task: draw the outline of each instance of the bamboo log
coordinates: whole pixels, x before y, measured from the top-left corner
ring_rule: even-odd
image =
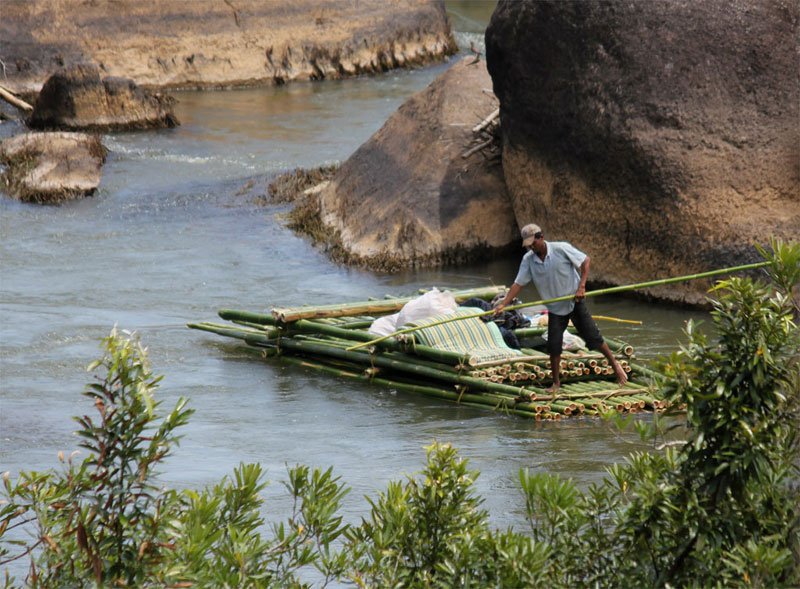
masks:
[[[266,329],[262,326],[257,324],[247,325],[238,324],[238,325],[223,324],[211,322],[200,322],[199,325],[203,325],[209,327],[213,327],[225,331],[235,331],[260,335],[267,335],[271,337],[277,336],[280,331],[276,328],[270,328]]]
[[[244,311],[228,309],[221,309],[218,313],[221,318],[232,321],[237,320],[266,325],[275,325],[275,319],[270,315],[260,314]]]
[[[538,410],[528,409],[524,406],[504,405],[498,402],[498,398],[467,393],[459,393],[451,390],[400,381],[395,379],[375,378],[350,370],[343,370],[326,364],[322,362],[298,357],[282,356],[282,360],[293,364],[325,372],[337,376],[341,376],[375,385],[421,394],[432,397],[454,401],[458,404],[486,409],[498,410],[525,417],[532,417],[541,412],[541,407],[537,406]],[[499,400],[511,402],[508,398]]]
[[[508,395],[528,397],[532,400],[536,399],[537,395],[543,394],[543,390],[530,387],[513,387],[508,385],[487,382],[483,380],[431,368],[417,364],[395,360],[379,355],[372,355],[362,352],[354,352],[322,345],[297,341],[291,338],[281,338],[279,346],[301,352],[324,355],[369,365],[381,366],[403,372],[456,384],[462,384],[474,389],[483,391],[504,393]]]
[[[449,364],[455,366],[473,366],[468,355],[458,353],[445,350],[441,350],[420,344],[412,343],[404,343],[404,351],[412,351],[416,354],[436,361]]]
[[[757,263],[726,268],[707,272],[634,284],[589,291],[585,293],[585,297],[590,297],[621,292],[691,280],[767,266],[770,262]],[[527,303],[505,307],[505,310],[509,311],[534,305],[545,304],[575,299],[573,294]],[[475,317],[481,317],[494,313],[494,309],[468,315],[452,317],[424,326],[425,328]],[[399,330],[393,333],[374,340],[353,346],[350,350],[355,350],[388,338],[422,329],[424,327],[411,327]]]
[[[297,332],[301,333],[322,334],[340,338],[352,344],[353,340],[360,341],[369,341],[373,338],[369,333],[356,330],[351,330],[321,323],[317,321],[312,321],[300,319],[286,325],[287,332],[291,334]],[[401,343],[394,341],[385,341],[379,343],[378,347],[393,350],[402,350]]]
[[[631,361],[630,365],[634,372],[640,374],[649,378],[654,379],[663,378],[664,375],[660,374],[656,371],[650,368],[638,363],[632,363]]]
[[[337,317],[359,315],[385,314],[398,311],[408,302],[418,297],[412,296],[393,299],[386,299],[378,301],[365,301],[340,304],[289,308],[274,308],[271,312],[274,319],[280,322],[289,323],[301,319],[308,319],[324,317]],[[494,286],[450,292],[458,303],[473,297],[489,299],[507,289],[503,286]]]
[[[514,362],[534,361],[542,358],[542,355],[527,355],[525,356],[516,356],[505,359],[496,360],[481,362],[469,362],[469,365],[474,368],[480,368],[505,365]]]
[[[383,356],[401,361],[414,362],[421,365],[436,369],[454,373],[461,373],[458,367],[447,364],[425,360],[402,352],[385,352]]]
[[[274,327],[242,320],[231,320],[231,322],[242,326],[260,330],[263,332],[272,329],[278,329]]]
[[[630,409],[632,405],[631,401],[626,398],[618,397],[610,397],[604,400],[607,403],[614,406],[617,410],[621,412]]]
[[[269,337],[263,332],[259,333],[254,330],[248,330],[244,328],[227,327],[204,323],[190,323],[186,325],[190,328],[201,330],[242,340],[253,345],[265,345],[272,344],[278,340]]]
[[[513,330],[514,334],[519,338],[526,338],[536,336],[540,336],[547,332],[548,327],[529,327],[525,328],[520,328]]]
[[[628,344],[615,339],[604,337],[604,341],[608,344],[609,348],[614,352],[622,353],[626,356],[631,357],[634,353],[634,348]]]
[[[352,321],[342,321],[337,323],[336,326],[343,329],[354,330],[369,328],[375,320],[374,318],[369,318],[371,319],[367,319]]]

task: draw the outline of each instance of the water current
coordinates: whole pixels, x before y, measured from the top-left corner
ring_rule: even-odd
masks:
[[[346,160],[409,97],[445,70],[451,63],[348,80],[213,92],[179,92],[176,113],[182,124],[171,130],[103,135],[110,152],[98,195],[59,206],[26,205],[0,194],[0,471],[56,468],[58,451],[78,448],[71,415],[95,411],[80,394],[90,377],[84,368],[99,355],[99,342],[114,326],[138,332],[149,349],[154,372],[165,375],[159,395],[166,409],[185,396],[196,411],[177,450],[162,470],[163,485],[199,488],[216,482],[240,462],[260,462],[273,482],[285,479],[286,465],[330,466],[353,490],[345,501],[343,515],[352,522],[368,512],[365,495],[373,496],[388,483],[422,468],[426,446],[434,440],[453,443],[481,474],[477,485],[496,528],[520,524],[525,507],[515,483],[520,469],[544,470],[575,479],[583,486],[601,480],[606,466],[621,459],[637,446],[635,434],[620,435],[600,420],[577,418],[557,422],[537,422],[355,383],[270,360],[259,359],[231,340],[187,329],[186,322],[215,320],[218,308],[234,308],[265,312],[271,307],[364,300],[371,296],[413,294],[419,287],[464,288],[512,282],[520,257],[462,267],[384,274],[339,266],[284,226],[287,205],[264,205],[259,201],[267,180],[280,171]],[[642,358],[653,358],[676,348],[686,319],[703,319],[705,314],[615,297],[592,299],[593,313],[642,320],[643,326],[601,323],[604,334],[631,342]],[[460,13],[450,5],[460,45],[481,44],[485,16]],[[269,485],[265,511],[270,520],[288,515],[289,503],[280,484]],[[23,131],[11,122],[0,126],[0,138]],[[523,300],[537,299],[535,289],[525,288]]]

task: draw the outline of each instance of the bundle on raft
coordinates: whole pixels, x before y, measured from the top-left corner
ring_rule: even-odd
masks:
[[[536,419],[558,419],[572,415],[595,415],[610,408],[620,412],[659,411],[666,406],[651,383],[653,371],[636,362],[633,347],[623,342],[606,339],[616,358],[630,378],[624,386],[618,386],[613,369],[602,354],[581,350],[563,353],[561,363],[561,385],[555,396],[544,391],[553,379],[548,353],[535,347],[515,349],[507,347],[496,323],[475,318],[477,309],[461,306],[447,315],[437,315],[412,322],[415,331],[374,342],[374,335],[367,331],[377,319],[397,312],[417,297],[387,298],[379,300],[313,307],[275,308],[268,314],[225,309],[218,314],[230,323],[191,323],[189,327],[240,340],[268,357],[386,388],[444,399],[463,405],[481,407]],[[457,303],[475,297],[488,301],[506,289],[501,286],[450,292]],[[541,338],[547,327],[529,327],[513,330],[522,344]],[[441,318],[460,314],[459,320],[439,325]],[[366,342],[371,345],[354,350],[348,348]]]

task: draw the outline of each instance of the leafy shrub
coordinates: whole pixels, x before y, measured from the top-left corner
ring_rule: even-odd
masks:
[[[62,457],[62,472],[23,472],[14,483],[6,472],[0,514],[0,565],[25,556],[31,560],[26,582],[32,587],[310,587],[308,570],[323,587],[334,581],[364,587],[772,587],[800,586],[800,494],[797,488],[800,411],[800,336],[794,320],[798,304],[791,298],[800,274],[800,245],[774,242],[768,260],[772,288],[749,278],[732,278],[717,285],[712,317],[718,336],[711,342],[690,323],[686,330],[689,342],[663,363],[661,384],[688,429],[686,442],[632,455],[610,469],[604,482],[581,492],[573,482],[547,473],[520,472],[520,484],[527,508],[527,523],[521,530],[492,531],[473,485],[477,475],[450,445],[433,443],[423,472],[391,485],[370,503],[371,511],[358,525],[345,524],[336,512],[348,490],[331,471],[290,468],[285,486],[295,502],[291,515],[264,535],[262,471],[259,465],[241,465],[217,485],[201,492],[161,490],[155,485],[156,468],[178,442],[176,431],[192,415],[182,398],[160,423],[154,394],[160,380],[151,375],[146,353],[136,338],[113,331],[103,342],[103,357],[89,367],[107,371],[84,391],[98,415],[77,417],[82,444],[91,454],[78,464]],[[659,434],[660,418],[650,427],[639,425],[644,440],[653,441]],[[34,534],[30,543],[8,537],[22,526]]]

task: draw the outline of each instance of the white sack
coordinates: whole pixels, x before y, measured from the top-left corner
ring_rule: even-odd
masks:
[[[563,333],[562,347],[564,350],[573,351],[577,351],[581,349],[585,349],[586,347],[585,341],[580,337],[567,331]],[[541,337],[547,342],[548,337],[548,333],[544,332]]]
[[[380,336],[386,336],[396,331],[399,327],[408,323],[436,315],[453,312],[459,307],[450,291],[443,292],[433,287],[432,290],[406,303],[398,313],[376,319],[369,328],[368,332],[373,335]]]

